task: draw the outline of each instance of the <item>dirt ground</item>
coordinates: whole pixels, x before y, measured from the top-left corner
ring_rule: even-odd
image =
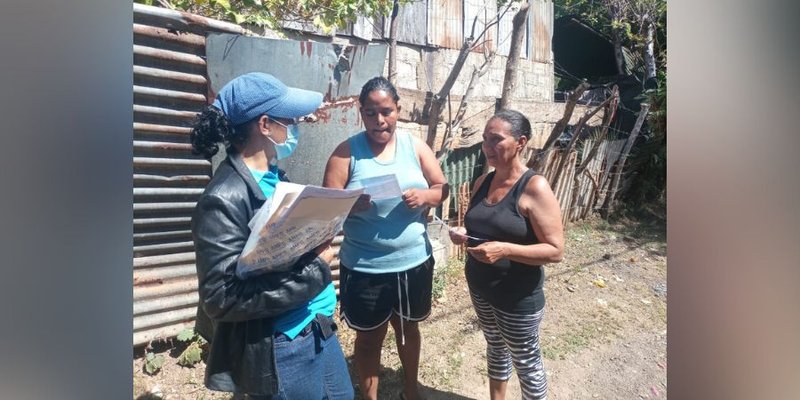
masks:
[[[597,219],[567,226],[566,253],[562,263],[546,267],[545,293],[547,305],[540,333],[549,385],[549,399],[665,399],[667,395],[666,224],[664,210],[645,210],[610,222]],[[420,372],[421,393],[428,399],[488,399],[488,379],[486,375],[485,343],[470,302],[463,274],[463,262],[453,258],[445,265],[438,266],[434,286],[435,303],[430,319],[420,325],[423,337]],[[141,348],[134,359],[134,399],[231,399],[229,394],[209,391],[202,386],[204,367],[202,361],[193,368],[180,367],[175,361],[182,348],[179,343],[153,345],[153,352],[164,355],[165,362],[161,370],[152,376],[145,373]],[[391,332],[387,336],[384,347],[379,395],[380,399],[397,399],[401,386],[402,371]],[[350,364],[355,333],[342,324],[339,337]],[[519,385],[515,376],[509,383],[508,399],[520,399]]]

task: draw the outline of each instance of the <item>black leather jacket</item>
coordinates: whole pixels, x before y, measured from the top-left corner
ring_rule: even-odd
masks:
[[[274,317],[305,304],[323,290],[331,281],[330,266],[313,252],[306,253],[288,272],[269,273],[242,280],[235,275],[236,263],[250,233],[248,222],[267,199],[238,153],[231,153],[221,164],[198,201],[192,219],[192,233],[195,246],[200,302],[197,312],[196,331],[211,343],[207,362],[205,384],[211,390],[266,395],[277,393],[278,383],[273,350]],[[287,179],[281,172],[281,180]]]

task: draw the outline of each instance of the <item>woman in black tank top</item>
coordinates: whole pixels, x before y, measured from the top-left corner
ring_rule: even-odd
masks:
[[[449,235],[455,244],[468,243],[465,273],[475,309],[488,344],[487,360],[489,365],[490,389],[494,398],[503,398],[512,363],[516,367],[521,384],[523,398],[545,398],[547,386],[538,341],[538,328],[545,302],[543,291],[544,274],[542,265],[562,261],[564,241],[561,214],[558,202],[546,179],[525,166],[519,156],[530,138],[530,124],[526,117],[517,111],[503,110],[494,115],[487,123],[483,135],[482,149],[493,171],[477,179],[465,218],[465,227],[454,228]]]

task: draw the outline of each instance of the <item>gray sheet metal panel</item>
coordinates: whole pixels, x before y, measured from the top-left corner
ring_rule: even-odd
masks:
[[[473,21],[475,24],[474,34],[476,38],[484,29],[487,23],[491,23],[496,17],[497,13],[497,9],[496,2],[491,1],[487,2],[482,0],[464,0],[463,34],[467,38],[472,32]],[[483,52],[485,49],[492,50],[496,48],[497,32],[496,28],[490,28],[481,39],[481,42],[486,42],[485,46],[480,46],[474,50],[477,52]]]
[[[531,9],[529,16],[530,38],[530,56],[532,61],[544,63],[552,63],[553,59],[551,47],[554,16],[554,11],[553,2],[549,0],[532,0]]]
[[[387,50],[387,45],[344,46],[336,44],[307,41],[281,40],[225,34],[211,34],[207,39],[207,50],[208,74],[211,92],[217,93],[222,86],[235,77],[248,72],[263,72],[273,74],[287,85],[322,92],[327,100],[358,95],[362,84],[368,79],[381,74]]]
[[[321,185],[326,163],[330,155],[337,145],[353,134],[363,130],[356,99],[341,104],[321,110],[318,114],[324,116],[314,123],[301,123],[299,127],[301,133],[295,153],[287,159],[279,161],[278,166],[286,170],[288,176],[293,182],[302,184]]]
[[[355,22],[348,24],[347,30],[346,34],[363,40],[370,41],[373,39],[374,23],[371,19],[362,16],[358,16]],[[345,34],[343,31],[339,35]],[[378,36],[379,39],[382,36]]]
[[[211,177],[210,163],[192,154],[188,138],[190,124],[194,117],[207,103],[206,63],[204,59],[205,34],[209,29],[226,31],[243,32],[238,26],[161,8],[134,4],[134,84],[132,91],[134,100],[133,151],[134,182],[133,189],[133,223],[134,327],[133,344],[137,345],[176,334],[194,319],[197,302],[197,282],[190,228],[191,215],[197,198]]]
[[[317,111],[318,121],[311,123],[301,123],[299,127],[302,133],[297,150],[291,157],[278,163],[286,172],[295,183],[320,185],[327,159],[338,144],[354,133],[359,132],[362,126],[355,98],[366,81],[382,72],[387,49],[386,45],[343,46],[334,44],[270,39],[219,34],[209,35],[207,47],[209,78],[212,91],[216,92],[228,81],[245,72],[257,71],[271,73],[288,85],[323,92],[326,100],[333,103]],[[280,63],[268,62],[280,55]]]
[[[508,56],[510,49],[511,37],[513,24],[512,23],[513,17],[519,9],[520,3],[516,1],[503,16],[500,20],[500,22],[497,27],[497,32],[498,54],[504,56]],[[525,39],[523,39],[523,45],[525,46],[520,52],[520,58],[525,59],[529,58],[528,54],[529,50],[530,32],[530,22],[527,23],[525,30]],[[501,6],[497,12],[502,12],[505,8],[505,6]]]
[[[400,6],[397,19],[397,42],[423,46],[428,43],[427,37],[428,5],[426,0],[416,0]],[[384,18],[384,38],[388,38],[390,30],[389,31],[390,17]]]
[[[497,54],[503,56],[509,55],[511,39],[512,23],[514,11],[512,7],[501,17],[497,27]],[[506,7],[504,5],[501,9],[501,11]]]
[[[459,49],[463,42],[463,7],[462,0],[428,0],[428,44],[440,47],[454,49]]]

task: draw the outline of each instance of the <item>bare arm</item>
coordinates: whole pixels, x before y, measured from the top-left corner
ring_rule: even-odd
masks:
[[[403,193],[403,199],[410,208],[414,208],[422,206],[435,207],[441,204],[449,193],[449,187],[437,159],[428,145],[415,137],[413,138],[415,151],[419,160],[423,175],[428,183],[429,189],[410,189]]]
[[[345,140],[337,146],[329,158],[324,174],[322,186],[330,188],[342,189],[346,187],[349,178],[350,160],[351,153],[350,150],[349,141]]]
[[[559,204],[546,179],[539,174],[530,179],[519,201],[519,208],[528,218],[535,234],[540,242],[536,244],[525,245],[502,242],[488,242],[467,250],[479,261],[491,264],[503,258],[530,265],[539,265],[560,262],[563,257],[564,242],[563,229]]]

